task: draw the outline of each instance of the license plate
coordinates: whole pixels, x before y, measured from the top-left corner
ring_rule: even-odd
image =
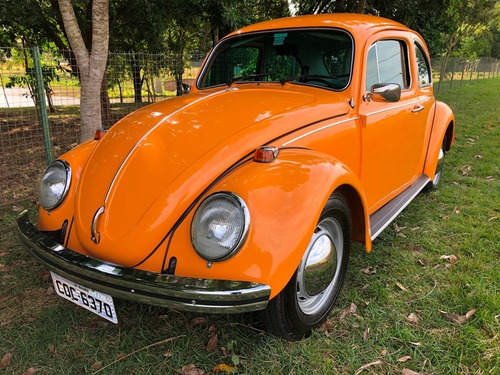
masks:
[[[51,272],[54,288],[57,294],[62,297],[116,324],[118,322],[112,297],[107,294],[99,292],[93,290],[66,279],[52,272]]]

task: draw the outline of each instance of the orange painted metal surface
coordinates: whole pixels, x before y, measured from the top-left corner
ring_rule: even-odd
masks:
[[[83,254],[121,265],[161,273],[170,259],[177,258],[176,275],[202,278],[253,281],[271,286],[272,298],[287,284],[297,267],[310,239],[325,202],[334,191],[353,191],[347,198],[349,207],[359,207],[353,222],[353,239],[364,242],[368,252],[371,248],[369,215],[396,196],[424,173],[433,178],[440,144],[446,132],[454,132],[454,117],[449,107],[434,100],[432,86],[418,87],[414,39],[424,45],[419,35],[396,22],[371,16],[341,14],[297,17],[266,22],[238,30],[227,37],[267,30],[280,30],[304,28],[330,28],[346,30],[352,37],[355,51],[350,83],[343,91],[334,91],[315,86],[294,84],[289,82],[246,82],[206,89],[192,88],[191,94],[145,107],[132,113],[117,123],[98,141],[89,141],[61,157],[71,165],[73,173],[70,191],[63,204],[49,213],[41,209],[37,226],[42,231],[58,230],[66,219],[70,224],[66,240],[68,247]],[[246,202],[251,217],[249,234],[242,248],[229,259],[209,264],[194,251],[190,236],[191,221],[197,207],[208,194],[219,191],[232,191]],[[364,100],[367,53],[371,44],[382,39],[407,41],[411,80],[398,102],[393,103]],[[265,144],[280,149],[278,157],[270,163],[257,163],[252,160],[254,151]],[[91,224],[94,219],[100,238],[97,244],[91,238]],[[95,214],[102,206],[103,212],[96,221]],[[421,105],[425,109],[411,112]]]

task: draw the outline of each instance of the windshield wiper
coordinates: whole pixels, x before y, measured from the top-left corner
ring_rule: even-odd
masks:
[[[271,75],[275,75],[278,73],[272,72],[267,72],[269,73],[253,74],[247,75],[235,78],[232,79],[226,82],[226,84],[228,87],[232,85],[231,84],[238,81],[245,80],[253,78],[257,78],[266,77]]]
[[[305,75],[290,77],[284,78],[279,82],[283,85],[287,82],[294,81],[303,82],[307,82],[310,78],[310,80],[314,80],[314,78],[318,78],[319,80],[330,79],[338,79],[339,77],[327,75],[315,74],[305,74]]]

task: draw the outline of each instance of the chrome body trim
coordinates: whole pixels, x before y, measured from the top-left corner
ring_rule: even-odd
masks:
[[[267,305],[271,291],[268,285],[253,282],[210,279],[202,279],[155,273],[121,266],[85,256],[69,249],[56,242],[40,231],[30,222],[26,210],[19,215],[17,222],[18,235],[30,253],[43,264],[56,273],[70,280],[93,289],[104,292],[116,297],[143,303],[168,307],[180,310],[213,313],[238,313],[265,309]]]
[[[353,121],[359,119],[359,117],[353,117],[355,118],[351,118],[337,122],[315,129],[309,132],[295,138],[287,142],[283,143],[281,147],[284,147],[298,140],[308,136],[322,130],[338,125],[345,123],[349,121]]]
[[[133,153],[144,140],[155,130],[161,125],[173,116],[191,106],[201,101],[213,96],[223,93],[225,91],[218,91],[199,98],[181,107],[168,115],[160,121],[148,131],[145,133],[128,153],[120,165],[112,180],[105,197],[103,204],[106,204],[112,189],[118,176],[126,163]]]
[[[371,239],[373,240],[380,234],[419,193],[426,186],[430,179],[427,175],[421,174],[413,184],[370,216],[370,227]]]
[[[91,240],[97,245],[100,241],[100,233],[96,231],[96,226],[98,218],[105,212],[105,206],[101,206],[96,212],[93,217],[91,224]]]
[[[421,102],[418,100],[416,101],[409,102],[394,106],[392,106],[389,108],[387,108],[376,111],[369,113],[368,113],[364,116],[369,116],[381,113],[395,109],[401,108],[407,106],[418,104]]]

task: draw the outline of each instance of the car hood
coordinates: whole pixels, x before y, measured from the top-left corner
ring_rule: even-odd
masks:
[[[232,165],[260,146],[309,123],[348,112],[347,100],[340,101],[339,93],[330,92],[329,103],[322,103],[314,94],[315,89],[278,88],[246,87],[241,86],[203,94],[197,93],[147,106],[129,115],[114,125],[98,143],[89,158],[78,183],[75,204],[74,227],[80,241],[89,254],[98,258],[132,267],[142,260],[155,249],[182,214],[207,186]],[[91,226],[93,222],[100,239],[98,245],[91,240]],[[119,253],[108,251],[112,248],[120,248]],[[102,213],[96,216],[96,212],[102,207]]]

